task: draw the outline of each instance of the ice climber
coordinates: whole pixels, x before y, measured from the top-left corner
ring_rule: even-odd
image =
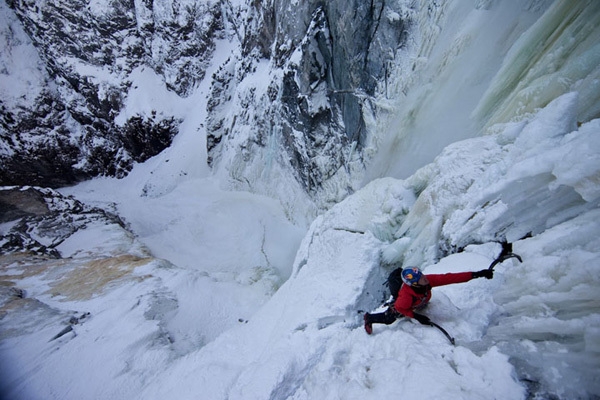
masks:
[[[415,312],[424,308],[428,303],[431,297],[431,289],[433,287],[466,282],[476,278],[484,277],[488,279],[493,279],[493,268],[472,272],[449,273],[443,274],[423,274],[421,270],[415,267],[409,267],[402,270],[401,275],[402,283],[399,290],[393,289],[391,284],[392,295],[395,299],[392,305],[384,312],[372,314],[365,312],[364,319],[364,328],[368,334],[372,334],[372,324],[377,323],[389,325],[399,318],[406,317],[413,318],[422,324],[427,325],[433,324],[428,317]]]

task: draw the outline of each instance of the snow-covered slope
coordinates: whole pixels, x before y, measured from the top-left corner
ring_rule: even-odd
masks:
[[[566,2],[528,1],[516,13],[513,2],[439,2],[418,11],[419,28],[405,54],[415,72],[388,83],[406,91],[406,98],[378,99],[379,112],[363,115],[373,130],[373,162],[364,184],[351,195],[334,179],[322,187],[331,206],[315,218],[315,204],[284,168],[268,170],[272,148],[242,156],[257,156],[247,165],[231,163],[213,173],[206,166],[205,109],[211,90],[205,79],[185,101],[167,92],[155,74],[141,68],[135,71],[137,87],[130,91],[121,119],[153,107],[146,101],[154,96],[160,110],[176,110],[183,122],[170,148],[134,168],[125,179],[100,178],[56,192],[48,189],[4,188],[0,193],[0,248],[0,397],[17,399],[335,399],[408,398],[457,399],[597,398],[600,394],[597,372],[600,368],[600,242],[600,158],[600,121],[596,111],[597,53],[598,2],[582,2],[569,9]],[[405,319],[388,326],[376,325],[371,337],[362,330],[362,313],[377,309],[386,297],[384,278],[396,265],[416,265],[431,273],[485,269],[498,254],[503,240],[509,240],[524,262],[511,259],[496,267],[495,278],[436,288],[426,314],[457,339],[454,347],[440,331]],[[484,47],[497,50],[498,64],[477,60],[493,69],[475,77],[464,96],[468,104],[452,104],[462,114],[446,126],[465,130],[441,138],[449,113],[437,107],[454,101],[461,68]],[[216,72],[236,47],[223,40],[206,75]],[[225,191],[231,176],[267,195]],[[404,146],[402,138],[416,145],[427,127],[436,127],[420,147]],[[233,140],[223,159],[242,160]],[[268,66],[244,82],[258,87]],[[346,170],[355,185],[363,173],[350,164]],[[503,33],[497,42],[489,35],[475,36],[479,28]],[[565,23],[555,17],[566,10],[573,12]],[[404,1],[393,5],[411,15]],[[387,13],[390,24],[401,14]],[[415,173],[406,173],[405,161]],[[469,37],[478,45],[467,47]]]

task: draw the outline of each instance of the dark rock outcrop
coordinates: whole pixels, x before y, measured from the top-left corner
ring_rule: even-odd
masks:
[[[0,254],[6,254],[26,252],[32,254],[44,255],[55,258],[61,258],[56,248],[62,242],[80,229],[84,229],[90,223],[99,221],[106,224],[117,224],[122,227],[126,227],[119,217],[104,210],[86,205],[73,198],[64,196],[52,189],[35,187],[5,187],[0,190],[0,223],[13,222],[9,229],[0,236]]]

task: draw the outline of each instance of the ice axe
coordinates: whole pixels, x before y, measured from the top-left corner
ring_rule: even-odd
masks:
[[[488,269],[491,270],[498,264],[501,263],[510,258],[517,258],[522,264],[522,259],[519,255],[512,252],[512,243],[503,242],[502,245],[502,250],[500,254],[490,265]]]
[[[430,326],[432,326],[436,328],[442,332],[445,335],[452,345],[455,345],[455,340],[444,328],[437,324],[431,321],[430,322]]]
[[[424,325],[431,326],[436,328],[442,332],[450,342],[453,345],[455,345],[455,340],[444,328],[430,320],[430,318],[424,315],[416,313],[414,313],[414,319],[415,319],[420,323]]]

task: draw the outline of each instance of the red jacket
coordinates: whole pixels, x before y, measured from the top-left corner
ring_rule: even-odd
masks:
[[[462,272],[460,273],[433,274],[425,275],[429,282],[429,284],[426,289],[422,293],[418,293],[413,287],[403,284],[400,289],[396,300],[393,307],[400,313],[413,319],[415,310],[426,305],[429,301],[431,297],[431,287],[441,286],[445,285],[470,281],[473,277],[471,272]]]

